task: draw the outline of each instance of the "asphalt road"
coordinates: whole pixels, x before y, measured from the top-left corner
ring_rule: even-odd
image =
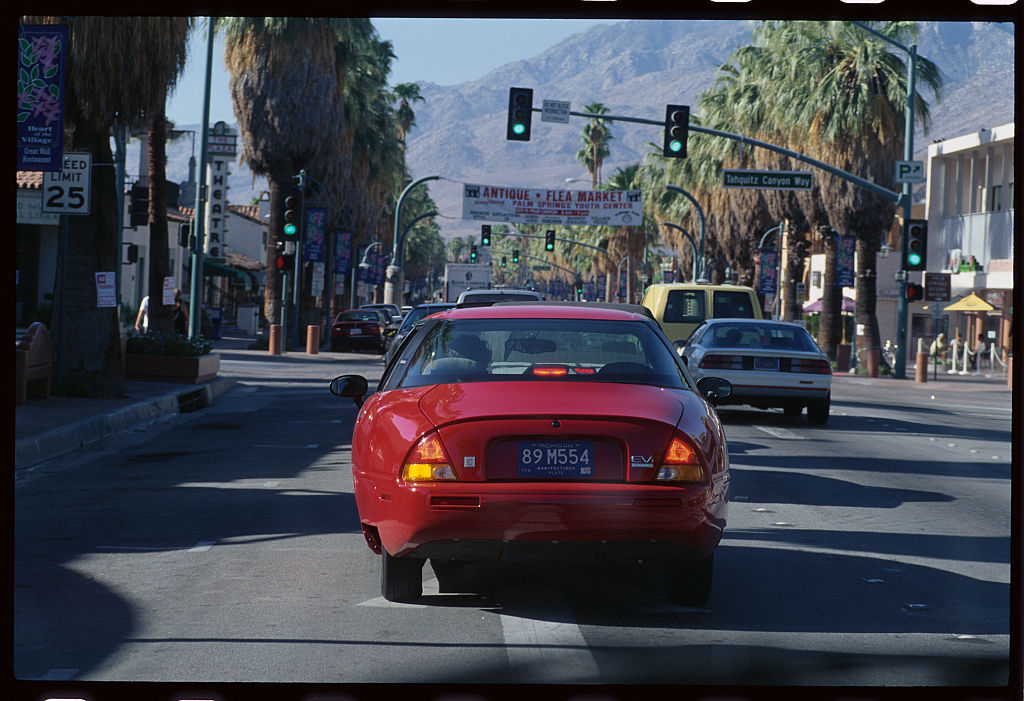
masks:
[[[441,593],[429,567],[424,567],[425,595],[418,604],[390,604],[379,596],[379,559],[363,544],[352,494],[349,457],[355,405],[328,393],[327,380],[343,372],[381,373],[376,357],[334,353],[306,375],[282,376],[274,362],[227,357],[221,372],[237,374],[240,384],[207,409],[153,423],[97,451],[54,461],[15,483],[13,668],[16,679],[61,681],[400,683],[467,683],[899,686],[1001,686],[1007,682],[1010,626],[1010,394],[938,393],[931,385],[836,378],[830,423],[818,428],[773,412],[723,408],[734,476],[728,527],[716,559],[714,592],[706,610],[669,605],[655,566],[603,568],[504,564],[470,568],[461,591]]]

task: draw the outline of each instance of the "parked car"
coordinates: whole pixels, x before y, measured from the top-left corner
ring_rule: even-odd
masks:
[[[403,316],[402,312],[398,305],[391,303],[373,303],[369,304],[360,305],[360,309],[377,309],[385,311],[387,315],[389,323],[393,323],[397,327],[401,323]]]
[[[371,350],[382,354],[386,351],[388,344],[386,311],[376,309],[361,309],[342,310],[331,325],[330,345],[331,351],[350,350]]]
[[[694,378],[719,377],[729,380],[733,387],[733,394],[722,404],[744,404],[763,409],[781,407],[787,416],[798,417],[806,406],[808,423],[819,425],[827,422],[830,408],[831,367],[829,359],[806,330],[799,324],[766,320],[715,319],[704,322],[679,352]]]
[[[385,364],[389,362],[394,351],[400,346],[401,342],[417,322],[430,315],[438,312],[453,308],[455,304],[444,302],[426,303],[413,307],[404,315],[403,320],[397,331],[390,341],[388,350],[385,354],[384,359]]]
[[[563,305],[509,305],[448,310],[417,323],[372,394],[363,375],[342,375],[331,382],[332,393],[353,398],[360,407],[351,442],[355,501],[366,542],[381,558],[381,592],[388,601],[414,601],[422,594],[421,569],[428,560],[444,592],[456,571],[468,563],[515,558],[562,561],[573,556],[591,561],[662,562],[671,600],[684,605],[703,606],[710,595],[714,553],[725,528],[730,476],[724,430],[711,403],[728,396],[729,382],[714,378],[695,383],[666,337],[649,317],[620,310]]]
[[[521,301],[543,301],[542,295],[536,291],[524,289],[494,288],[496,289],[471,289],[463,291],[459,296],[456,303],[458,307],[475,306],[484,306],[500,302]]]
[[[759,319],[763,317],[757,296],[753,288],[730,284],[716,285],[700,283],[655,283],[645,289],[641,304],[651,309],[654,317],[671,341],[678,346],[685,342],[696,328],[704,321],[711,318],[744,318]]]

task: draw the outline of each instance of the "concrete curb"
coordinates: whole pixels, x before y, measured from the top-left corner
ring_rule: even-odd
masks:
[[[202,385],[179,389],[162,396],[147,400],[98,416],[18,441],[15,446],[15,470],[30,467],[86,447],[108,436],[161,416],[192,411],[211,405],[215,398],[237,385],[237,380],[230,378],[219,378]]]

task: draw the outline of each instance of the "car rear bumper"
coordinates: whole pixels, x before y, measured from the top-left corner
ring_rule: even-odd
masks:
[[[423,485],[392,484],[379,491],[370,479],[355,477],[356,502],[363,522],[376,527],[382,545],[390,554],[477,560],[506,559],[520,556],[534,560],[546,553],[579,556],[585,559],[637,560],[679,556],[682,550],[701,557],[711,554],[720,540],[727,516],[728,478],[725,474],[708,486],[691,489],[649,485],[554,483],[454,483]]]

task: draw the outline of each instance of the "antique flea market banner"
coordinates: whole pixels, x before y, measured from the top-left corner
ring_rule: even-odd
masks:
[[[463,219],[531,224],[572,225],[602,225],[619,226],[640,225],[642,218],[642,193],[638,190],[572,190],[540,189],[472,184],[464,184]]]

